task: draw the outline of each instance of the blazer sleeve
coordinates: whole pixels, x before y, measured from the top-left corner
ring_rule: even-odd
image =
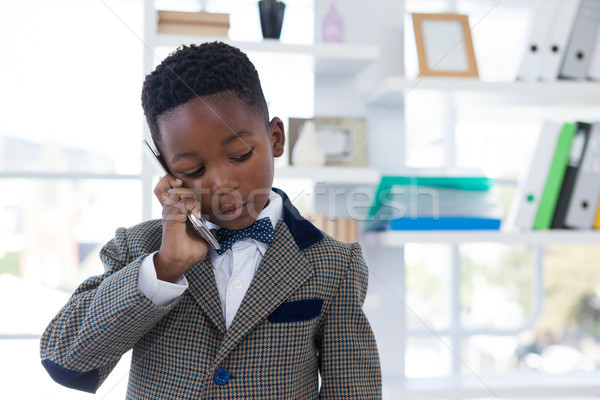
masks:
[[[130,254],[133,247],[133,253],[140,253],[139,241],[133,240],[137,244],[131,248],[128,242],[132,239],[132,234],[124,228],[119,228],[114,239],[107,243],[102,250],[100,256],[105,266],[106,272],[102,275],[90,278],[80,285],[67,303],[50,323],[42,335],[40,352],[43,366],[55,381],[67,387],[93,393],[97,390],[124,353],[133,347],[136,342],[170,311],[177,301],[165,307],[157,307],[138,290],[138,279],[140,262],[147,253]]]
[[[382,399],[382,386],[380,365],[377,347],[374,335],[362,308],[366,296],[368,280],[368,271],[359,243],[353,243],[351,263],[348,267],[336,295],[326,313],[320,338],[317,343],[319,354],[319,365],[322,381],[319,399]]]

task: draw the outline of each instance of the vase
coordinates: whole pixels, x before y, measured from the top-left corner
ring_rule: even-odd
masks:
[[[323,22],[323,42],[344,42],[344,22],[342,17],[336,8],[335,3],[331,2],[330,9],[325,16]]]
[[[262,0],[258,1],[260,20],[263,38],[268,39],[279,39],[281,34],[285,7],[285,3],[275,0]]]

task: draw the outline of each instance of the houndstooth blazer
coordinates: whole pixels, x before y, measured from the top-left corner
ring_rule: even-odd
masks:
[[[229,330],[225,326],[218,293],[209,256],[185,273],[190,286],[182,296],[166,307],[157,307],[138,290],[138,275],[141,259],[160,248],[161,220],[152,220],[127,229],[121,227],[100,252],[106,271],[103,275],[90,278],[83,283],[45,330],[41,340],[41,362],[54,380],[68,387],[94,393],[125,352],[133,348],[127,399],[375,399],[381,398],[381,378],[377,347],[372,331],[362,309],[367,287],[368,272],[359,245],[342,243],[322,233],[300,215],[283,192],[275,189],[284,199],[283,216],[275,230],[275,239],[269,246]]]

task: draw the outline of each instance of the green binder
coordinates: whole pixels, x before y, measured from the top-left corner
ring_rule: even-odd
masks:
[[[533,229],[549,229],[551,224],[567,165],[572,142],[577,130],[577,125],[574,123],[565,123],[561,131],[545,185],[535,219]]]

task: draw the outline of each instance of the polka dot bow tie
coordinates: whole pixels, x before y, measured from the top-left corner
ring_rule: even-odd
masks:
[[[220,255],[226,251],[238,240],[250,238],[266,243],[272,242],[274,238],[274,232],[272,224],[269,217],[266,217],[256,221],[249,227],[237,230],[231,230],[223,228],[219,229],[216,234],[216,238],[220,245],[220,249],[215,251]]]

